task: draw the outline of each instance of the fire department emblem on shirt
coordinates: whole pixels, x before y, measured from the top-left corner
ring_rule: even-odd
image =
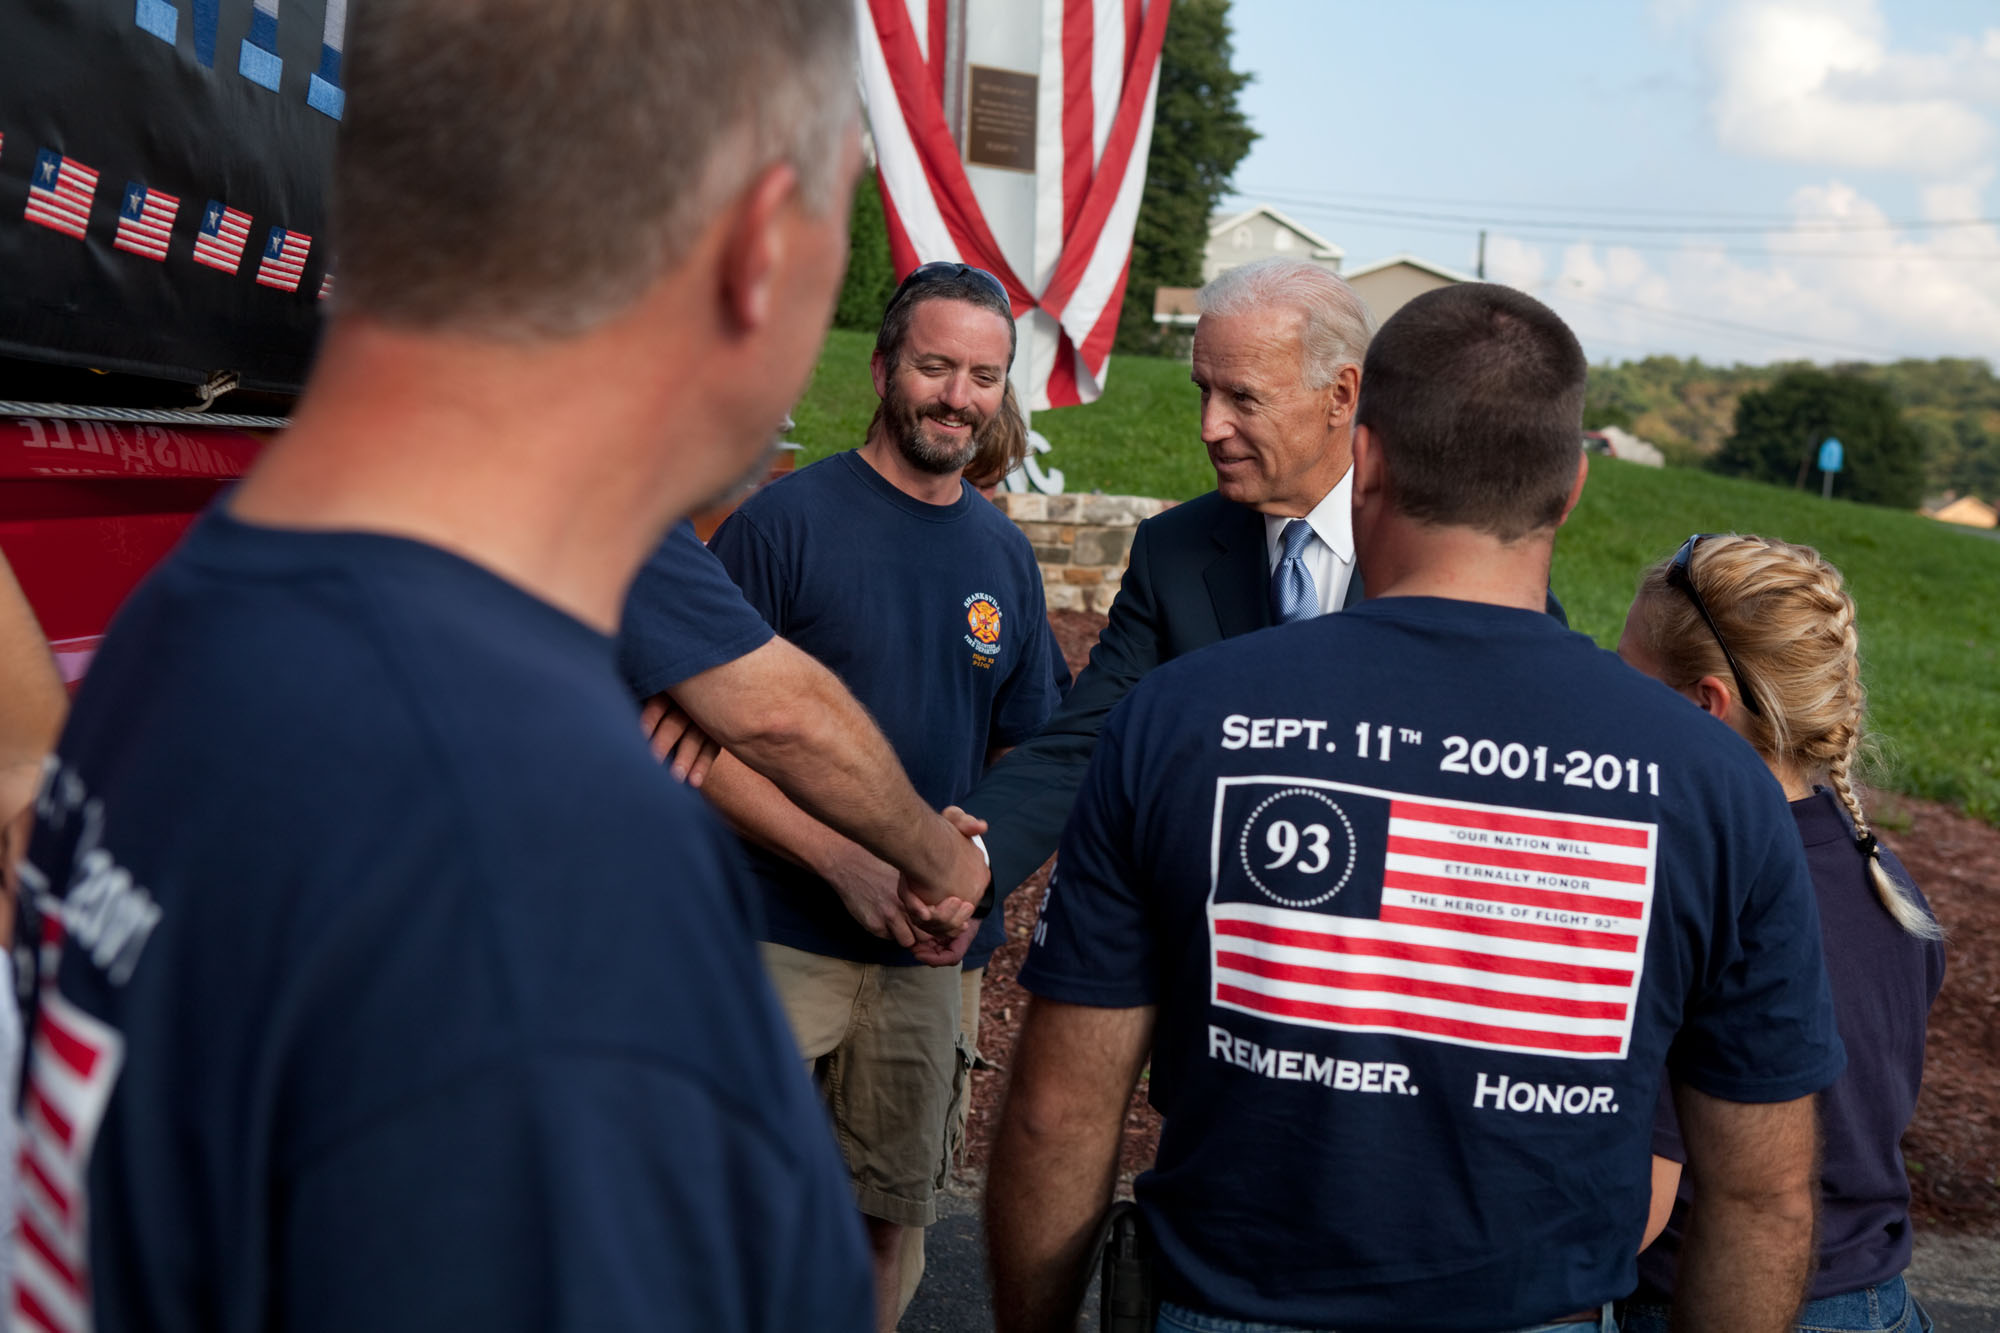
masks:
[[[967,630],[965,641],[972,649],[976,656],[990,660],[999,650],[1001,636],[1002,614],[996,599],[990,594],[975,592],[964,601]]]

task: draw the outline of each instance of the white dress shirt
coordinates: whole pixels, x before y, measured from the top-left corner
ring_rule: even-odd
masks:
[[[1352,467],[1305,518],[1314,535],[1302,551],[1302,560],[1313,581],[1322,614],[1339,610],[1344,604],[1349,582],[1353,574],[1355,557],[1351,515]],[[1267,567],[1274,572],[1280,557],[1282,532],[1292,517],[1265,514]]]

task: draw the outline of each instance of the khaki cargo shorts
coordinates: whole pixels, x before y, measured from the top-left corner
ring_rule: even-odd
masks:
[[[959,968],[862,964],[763,942],[758,948],[805,1062],[826,1098],[840,1149],[850,1171],[860,1212],[899,1225],[922,1228],[936,1219],[935,1192],[944,1185],[948,1170],[947,1130],[966,1078],[959,1040],[961,980]]]

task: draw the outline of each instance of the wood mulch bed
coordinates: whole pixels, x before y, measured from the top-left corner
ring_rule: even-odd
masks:
[[[1940,805],[1907,797],[1873,794],[1869,805],[1885,836],[1922,887],[1948,932],[1947,978],[1930,1020],[1923,1094],[1903,1145],[1913,1185],[1913,1211],[1919,1226],[1958,1231],[2000,1229],[2000,830]],[[1010,1052],[1028,996],[1015,982],[1050,869],[1046,866],[1004,906],[1009,940],[991,960],[982,998],[981,1049],[995,1068],[975,1072],[964,1175],[983,1177]],[[1159,1117],[1145,1104],[1143,1082],[1129,1107],[1119,1169],[1125,1178],[1149,1166],[1158,1143]],[[1102,615],[1056,611],[1050,618],[1072,670],[1080,670],[1105,621]]]

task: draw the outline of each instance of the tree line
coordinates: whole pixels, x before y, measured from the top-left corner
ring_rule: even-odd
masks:
[[[1585,426],[1618,425],[1660,445],[1670,461],[1782,485],[1818,485],[1819,476],[1808,461],[1828,434],[1841,439],[1848,460],[1833,493],[1864,502],[1913,509],[1925,495],[1953,491],[2000,499],[2000,381],[1987,361],[1962,358],[1816,366],[1806,363],[1718,367],[1693,359],[1657,356],[1592,369],[1586,403]]]

